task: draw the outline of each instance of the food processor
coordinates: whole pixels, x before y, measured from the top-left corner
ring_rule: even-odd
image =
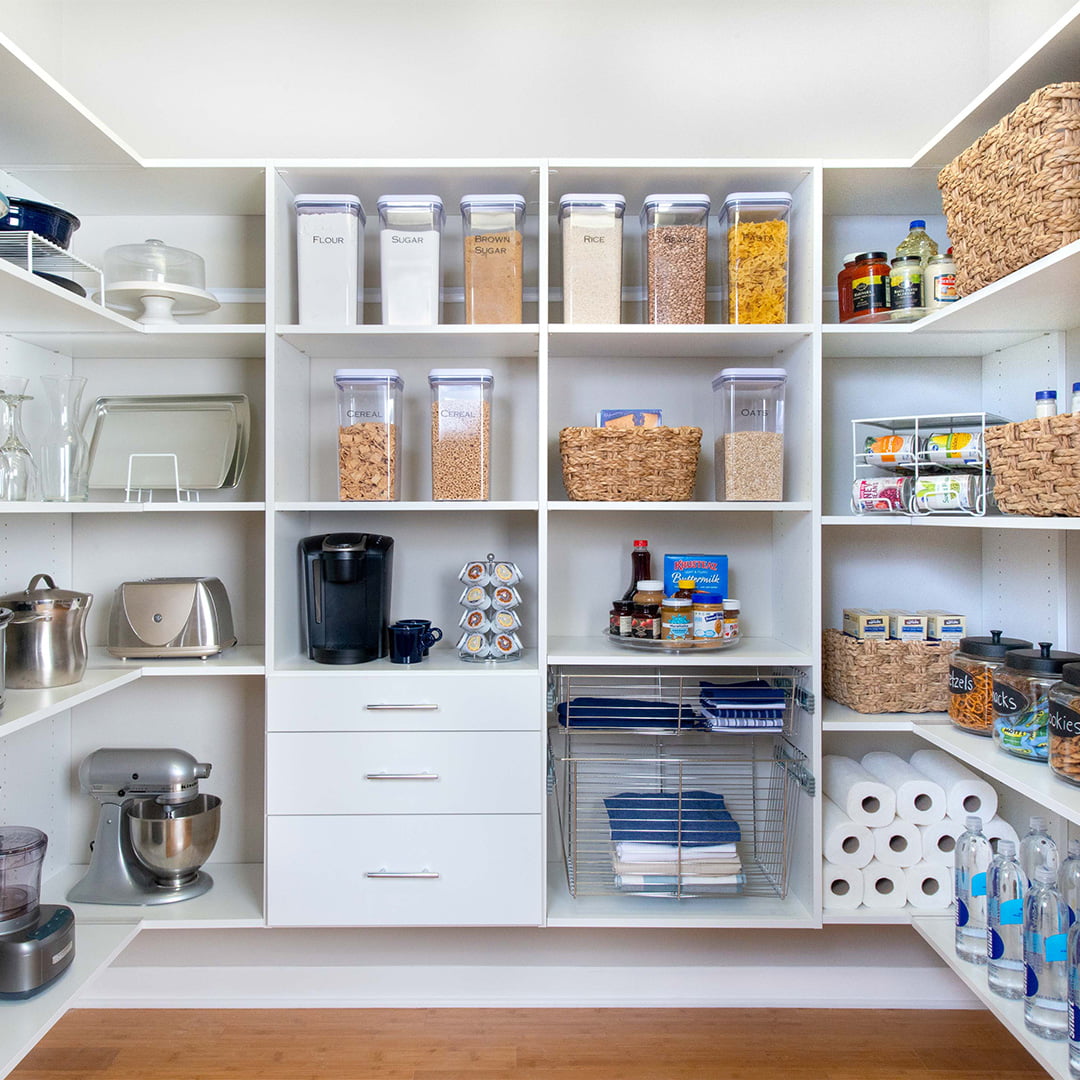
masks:
[[[41,874],[47,845],[47,836],[36,828],[16,826],[0,826],[0,1000],[19,1000],[31,997],[45,989],[69,967],[74,957],[74,915],[70,908],[60,905],[43,905],[39,903]]]
[[[198,791],[198,781],[209,776],[212,766],[179,749],[100,748],[87,756],[79,767],[80,788],[100,802],[100,814],[87,874],[67,893],[72,902],[125,905],[156,905],[187,900],[206,893],[214,884],[210,875],[200,869],[214,849],[219,832],[221,799]]]

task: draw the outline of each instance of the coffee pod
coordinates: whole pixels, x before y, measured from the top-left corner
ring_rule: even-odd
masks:
[[[465,589],[459,599],[459,604],[467,608],[485,610],[492,605],[492,600],[483,586],[474,585]]]
[[[491,628],[491,624],[487,616],[483,610],[477,609],[464,611],[458,625],[471,633],[487,633]]]
[[[491,603],[494,608],[501,610],[509,609],[517,606],[521,603],[521,599],[516,589],[505,586],[500,586],[493,591]]]
[[[521,579],[520,572],[515,563],[505,562],[500,562],[495,564],[492,575],[492,579],[500,584],[510,586],[517,584]]]
[[[522,624],[517,612],[512,610],[500,610],[495,611],[491,619],[491,627],[495,630],[501,632],[509,632],[520,628]]]
[[[491,577],[488,571],[486,563],[480,562],[470,562],[465,565],[459,575],[459,580],[470,585],[477,585],[481,586],[486,585],[491,581]]]

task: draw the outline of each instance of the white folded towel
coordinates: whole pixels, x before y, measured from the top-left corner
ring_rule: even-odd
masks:
[[[700,846],[686,846],[638,841],[623,841],[615,844],[616,856],[622,862],[684,862],[706,860],[714,858],[734,855],[737,851],[736,844],[732,842]]]

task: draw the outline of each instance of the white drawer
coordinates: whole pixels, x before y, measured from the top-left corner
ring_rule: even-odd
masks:
[[[495,672],[377,674],[281,675],[268,678],[268,730],[276,731],[460,730],[467,731],[522,730],[543,731],[544,722],[544,696],[540,675],[533,671],[512,674],[502,670]]]
[[[267,738],[268,813],[272,814],[441,813],[531,814],[541,812],[546,770],[541,732],[273,732]]]
[[[538,925],[542,917],[541,869],[543,857],[541,815],[382,816],[271,817],[268,822],[267,855],[268,922],[272,926],[333,926]]]

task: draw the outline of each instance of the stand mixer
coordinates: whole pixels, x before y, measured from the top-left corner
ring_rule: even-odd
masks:
[[[146,749],[104,748],[92,752],[79,766],[80,789],[102,804],[87,874],[67,893],[72,902],[127,905],[162,904],[187,900],[207,892],[213,885],[212,877],[199,869],[213,851],[219,832],[221,799],[198,792],[198,781],[209,776],[212,766],[179,749]]]

